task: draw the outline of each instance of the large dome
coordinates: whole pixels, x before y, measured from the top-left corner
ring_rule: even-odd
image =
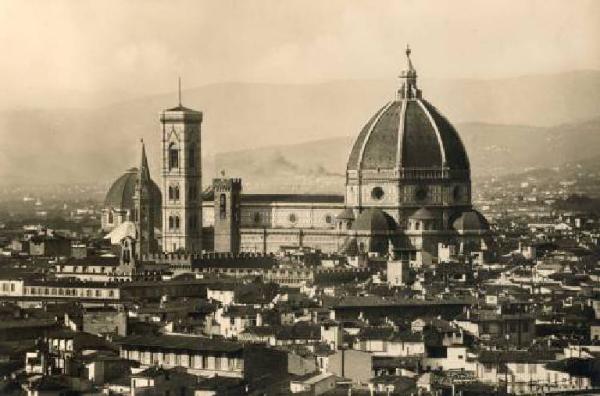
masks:
[[[455,129],[440,113],[433,105],[419,97],[411,98],[400,98],[390,102],[380,109],[367,123],[362,129],[351,151],[347,166],[347,170],[412,168],[417,169],[430,168],[462,170],[469,171],[469,161],[464,147]]]
[[[421,97],[421,90],[417,88],[417,74],[410,59],[410,49],[407,48],[407,69],[401,73],[402,86],[397,93],[396,99],[388,103],[375,113],[362,129],[350,154],[347,166],[348,172],[367,170],[381,171],[386,170],[400,171],[404,170],[433,171],[449,171],[453,174],[469,175],[470,171],[468,156],[456,130],[446,118],[431,104]]]
[[[126,210],[132,210],[134,207],[134,203],[133,198],[135,194],[136,185],[138,178],[138,168],[132,168],[127,171],[114,182],[107,193],[105,200],[105,207]],[[159,187],[151,180],[152,200],[160,206],[161,198],[161,193]]]

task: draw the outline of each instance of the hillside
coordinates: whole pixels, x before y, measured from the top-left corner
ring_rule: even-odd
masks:
[[[258,157],[254,158],[257,177],[266,179],[274,168],[293,169],[295,165],[309,174],[343,172],[346,157],[353,138],[367,119],[383,104],[393,96],[395,81],[362,81],[338,81],[308,85],[287,85],[226,83],[185,90],[183,94],[184,104],[204,111],[203,138],[207,180],[223,165],[213,165],[213,158],[219,153],[269,146],[291,146],[297,157],[282,156],[292,164],[285,164],[279,156],[269,157],[272,149],[263,152],[268,164],[258,165]],[[496,171],[513,166],[537,166],[559,156],[583,158],[598,147],[595,135],[597,120],[586,123],[579,122],[600,115],[597,104],[600,100],[600,71],[582,71],[558,75],[530,76],[499,80],[424,80],[420,83],[425,95],[457,126],[467,145],[476,172]],[[0,112],[0,184],[8,184],[100,181],[107,182],[138,161],[140,137],[144,139],[148,147],[153,174],[157,175],[159,152],[159,110],[174,104],[175,94],[169,93],[129,101],[100,108],[60,109],[60,102],[55,109],[21,109]],[[541,140],[530,138],[538,133],[544,135],[544,147],[538,147]],[[227,173],[237,173],[233,163]],[[509,157],[502,155],[504,149],[511,151]],[[339,141],[330,140],[339,136],[348,136]],[[559,128],[547,128],[558,124],[568,124]],[[318,144],[296,145],[319,140]],[[546,148],[560,151],[549,154]]]
[[[569,124],[551,128],[470,123],[456,124],[470,157],[473,176],[477,178],[513,174],[519,174],[525,170],[532,169],[544,170],[566,164],[570,170],[580,164],[588,169],[597,163],[597,150],[600,146],[600,118],[585,122]],[[214,168],[210,167],[207,172],[224,169],[229,174],[243,177],[246,188],[255,191],[284,191],[293,190],[303,192],[310,191],[341,192],[344,184],[344,173],[348,154],[353,143],[354,137],[347,136],[294,145],[268,147],[255,150],[238,151],[216,155]]]

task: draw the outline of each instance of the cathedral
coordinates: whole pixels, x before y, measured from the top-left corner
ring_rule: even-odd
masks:
[[[423,263],[434,263],[450,254],[486,254],[491,243],[489,226],[484,216],[472,208],[470,165],[465,148],[455,128],[433,105],[423,98],[417,83],[417,73],[406,48],[407,67],[400,75],[401,83],[394,99],[379,109],[361,129],[349,154],[346,170],[345,195],[299,194],[244,194],[241,179],[215,178],[208,189],[202,190],[201,133],[202,113],[180,105],[160,113],[162,149],[160,187],[151,179],[143,143],[140,167],[131,169],[113,183],[106,197],[102,218],[102,229],[115,245],[126,236],[137,240],[137,254],[211,251],[236,253],[243,252],[271,253],[301,247],[352,256],[389,253],[405,260]]]

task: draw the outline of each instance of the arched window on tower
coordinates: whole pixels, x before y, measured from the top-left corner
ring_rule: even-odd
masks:
[[[191,184],[189,188],[188,200],[193,201],[197,199],[197,187],[195,184]]]
[[[189,159],[188,164],[189,164],[189,168],[195,168],[196,164],[196,153],[195,146],[196,145],[192,144],[189,149],[188,152]]]
[[[220,218],[222,219],[226,219],[227,214],[226,207],[226,196],[225,194],[221,194],[219,200],[219,208]]]
[[[111,224],[112,224],[114,220],[114,216],[112,210],[109,210],[108,213],[108,223]]]
[[[168,222],[169,224],[169,229],[173,229],[174,227],[174,220],[173,216],[169,216]]]
[[[174,189],[174,198],[175,200],[179,200],[180,196],[179,191],[179,186],[175,186]]]
[[[179,230],[178,229],[180,228],[180,220],[179,216],[175,216],[175,229]]]
[[[171,143],[169,146],[169,169],[178,168],[179,168],[179,151],[175,144]]]
[[[173,187],[171,186],[169,186],[168,191],[168,196],[169,200],[173,200],[174,198],[174,194]]]

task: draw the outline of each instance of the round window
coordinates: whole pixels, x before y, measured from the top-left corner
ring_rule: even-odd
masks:
[[[427,191],[426,187],[422,186],[418,186],[415,192],[415,197],[417,201],[422,201],[426,199],[427,197]]]
[[[289,220],[291,223],[295,223],[297,220],[296,215],[293,213],[289,215]]]
[[[379,200],[384,196],[384,192],[382,188],[380,187],[374,187],[371,192],[371,195],[373,199]]]

